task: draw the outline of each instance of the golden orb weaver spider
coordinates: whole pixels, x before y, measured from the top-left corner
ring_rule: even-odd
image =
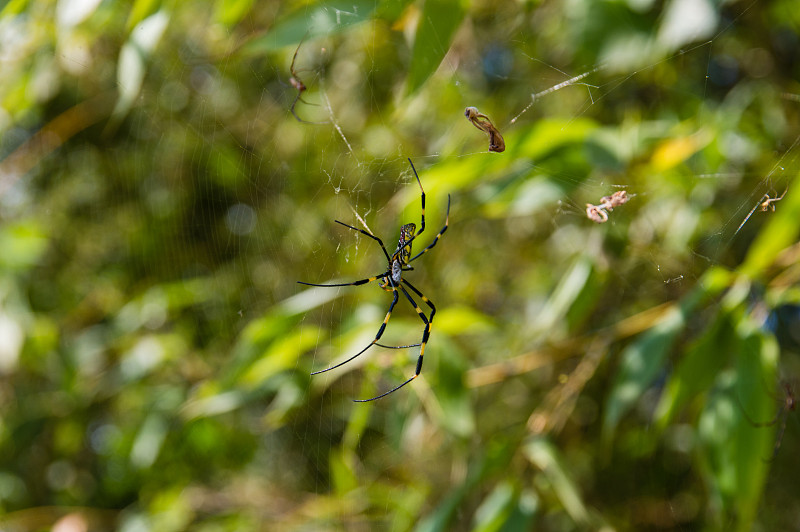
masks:
[[[346,360],[333,366],[311,373],[315,375],[335,369],[355,359],[374,345],[387,348],[396,349],[420,346],[420,351],[414,375],[399,385],[375,397],[367,399],[356,399],[355,402],[367,402],[382,398],[396,391],[418,377],[421,373],[424,351],[430,335],[432,323],[436,310],[435,305],[425,295],[402,276],[402,272],[414,270],[409,264],[433,248],[448,228],[449,224],[450,196],[449,194],[445,224],[429,245],[412,257],[412,242],[423,233],[425,228],[425,193],[413,163],[409,157],[408,161],[417,180],[421,193],[421,218],[420,231],[416,233],[416,225],[412,223],[403,225],[400,230],[400,237],[395,251],[390,255],[380,238],[366,231],[335,220],[339,224],[361,233],[377,242],[380,246],[387,260],[387,268],[384,273],[350,283],[332,284],[317,284],[298,281],[299,284],[324,287],[358,286],[381,279],[380,288],[393,293],[393,298],[386,315],[374,339],[363,349]],[[399,299],[399,292],[403,293],[425,325],[420,343],[403,346],[389,346],[378,343],[384,332],[393,310]],[[430,315],[426,316],[407,289],[417,295],[431,310]]]

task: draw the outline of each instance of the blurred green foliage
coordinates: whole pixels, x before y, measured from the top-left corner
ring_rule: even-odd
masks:
[[[608,0],[466,2],[460,0],[288,2],[219,0],[205,4],[158,1],[14,0],[0,8],[0,438],[0,524],[3,530],[477,530],[795,529],[800,518],[796,497],[798,418],[789,414],[780,447],[773,453],[784,418],[768,428],[752,423],[774,419],[785,399],[780,383],[798,375],[800,342],[800,192],[800,17],[794,1]],[[417,251],[442,227],[449,193],[452,203],[449,232],[405,275],[438,306],[421,378],[376,403],[351,403],[389,389],[412,374],[419,350],[375,348],[331,373],[308,375],[356,353],[374,338],[391,298],[373,285],[340,289],[304,287],[295,282],[347,282],[385,272],[386,262],[374,241],[333,222],[367,226],[392,247],[401,224],[419,220],[419,192],[405,158],[414,160],[427,195],[426,230]],[[423,323],[401,297],[381,341],[389,345],[418,343]],[[487,154],[488,140],[462,116],[465,106],[477,106],[502,131],[508,150]],[[621,189],[632,198],[599,226],[587,219],[583,206]],[[308,87],[295,108],[303,124],[288,112],[298,94],[288,79],[295,52],[295,74]],[[785,197],[763,212],[757,205],[789,188]]]

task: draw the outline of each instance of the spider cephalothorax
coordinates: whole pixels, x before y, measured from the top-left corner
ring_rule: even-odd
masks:
[[[380,287],[394,295],[386,315],[374,339],[365,348],[346,360],[328,368],[312,373],[312,375],[325,372],[339,367],[356,358],[374,345],[389,348],[421,347],[414,375],[399,385],[384,393],[369,399],[355,401],[360,402],[371,401],[385,396],[397,390],[418,377],[421,371],[425,348],[430,334],[432,321],[436,311],[434,304],[420,291],[402,277],[402,272],[413,270],[409,264],[433,248],[447,229],[449,222],[450,198],[449,194],[445,225],[435,237],[432,243],[415,255],[411,257],[413,240],[425,231],[425,194],[418,175],[410,159],[408,159],[421,190],[421,221],[419,233],[416,232],[416,225],[412,223],[406,224],[401,227],[397,249],[390,255],[381,239],[371,233],[336,220],[339,224],[359,232],[376,241],[380,246],[387,261],[387,268],[385,273],[350,283],[334,284],[319,284],[298,282],[303,285],[333,287],[346,286],[357,286],[381,279]],[[407,298],[424,324],[421,343],[404,346],[388,346],[378,343],[384,332],[401,292]],[[417,295],[432,311],[426,316],[414,300],[408,290]]]

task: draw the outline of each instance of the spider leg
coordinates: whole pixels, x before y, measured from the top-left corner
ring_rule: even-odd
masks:
[[[399,288],[410,302],[415,309],[418,315],[425,325],[422,338],[420,345],[420,351],[414,375],[399,385],[384,393],[370,399],[354,400],[354,402],[367,402],[379,399],[396,391],[418,377],[421,372],[425,348],[427,342],[431,331],[431,321],[425,315],[402,284],[394,287],[395,294],[397,294],[396,289]],[[401,282],[409,286],[416,293],[417,293],[434,309],[432,313],[431,318],[435,312],[435,308],[432,303],[414,288],[411,287],[408,283],[401,280]]]
[[[418,175],[412,161],[409,157],[408,160],[412,168],[414,174],[418,182],[421,192],[421,224],[420,230],[405,242],[404,248],[410,245],[418,236],[422,234],[425,228],[425,194]],[[400,250],[399,248],[390,260],[390,262],[399,254]],[[448,206],[448,214],[449,212],[449,204]]]
[[[310,373],[314,375],[326,372],[337,368],[353,360],[362,354],[375,344],[381,337],[391,316],[394,307],[398,300],[397,286],[391,285],[394,296],[387,313],[373,341],[360,351],[346,360],[340,363],[322,370]]]
[[[782,421],[777,435],[773,453],[770,459],[764,461],[769,462],[774,461],[780,448],[783,436],[785,431],[786,425],[787,420],[789,412],[787,409],[783,408],[779,411],[779,415],[783,413]]]
[[[421,193],[421,225],[420,229],[412,239],[409,240],[410,243],[415,238],[424,232],[425,226],[425,193],[418,175],[413,163],[409,157],[408,161],[410,164],[419,186]]]
[[[301,97],[303,90],[298,90],[298,93],[290,109],[291,114],[295,117],[296,120],[302,123],[319,125],[323,124],[327,124],[329,122],[320,122],[308,121],[300,118],[297,114],[295,110],[296,105],[298,101],[300,101],[308,105],[318,105],[316,104],[311,104],[304,101]]]
[[[733,236],[735,236],[742,228],[753,214],[758,207],[761,206],[764,199],[763,195],[760,201],[754,206],[741,223],[735,231]]]
[[[384,273],[379,275],[375,276],[349,283],[329,284],[322,284],[310,283],[299,281],[297,283],[309,286],[328,287],[358,286],[371,282],[376,280],[385,278],[389,273]]]
[[[436,309],[433,303],[416,288],[407,281],[407,280],[403,279],[400,281],[417,294],[431,309],[431,313],[427,320],[430,322],[432,322]],[[417,344],[413,344],[402,346],[388,346],[381,344],[375,344],[385,348],[396,349],[412,347],[416,347],[422,345],[419,343],[415,343]]]
[[[420,345],[419,343],[406,345],[398,346],[390,346],[378,343],[374,345],[381,347],[391,349],[401,349],[405,348],[416,347]]]
[[[339,224],[358,232],[359,232],[372,239],[378,242],[380,246],[383,251],[386,258],[391,266],[392,259],[388,253],[381,239],[374,235],[368,232],[349,225],[340,221],[336,220],[334,221]]]
[[[445,225],[435,237],[432,243],[425,248],[409,260],[410,262],[415,260],[435,246],[438,241],[448,228],[449,226],[450,197],[448,194],[448,204]]]
[[[431,308],[431,313],[428,319],[431,323],[436,312],[434,304],[420,291],[415,287],[411,283],[405,279],[401,279],[401,283],[405,284],[409,288],[417,295]]]

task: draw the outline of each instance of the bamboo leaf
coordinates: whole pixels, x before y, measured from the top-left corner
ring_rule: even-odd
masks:
[[[413,47],[406,92],[411,95],[418,90],[439,66],[449,49],[456,30],[463,19],[465,12],[459,0],[425,0],[420,20],[417,28]]]

